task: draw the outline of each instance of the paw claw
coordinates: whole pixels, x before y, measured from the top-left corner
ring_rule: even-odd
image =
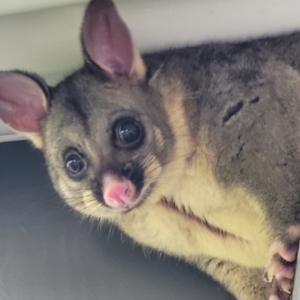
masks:
[[[266,269],[263,274],[262,278],[264,282],[269,283],[268,275],[268,271]]]
[[[293,283],[294,283],[292,279],[284,278],[280,276],[276,275],[276,280],[278,285],[280,286],[281,290],[288,294],[291,294],[292,292],[293,287]]]
[[[289,300],[290,298],[290,294],[291,294],[290,290],[285,291],[280,288],[280,284],[274,276],[272,283],[271,292],[271,293],[268,299],[269,300]]]
[[[268,281],[271,282],[272,282],[274,275],[277,279],[282,278],[293,279],[295,275],[295,266],[293,265],[289,265],[281,261],[273,261],[269,267],[267,272],[268,276]]]

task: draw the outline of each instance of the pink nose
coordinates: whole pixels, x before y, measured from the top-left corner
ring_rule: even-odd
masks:
[[[130,208],[135,200],[136,196],[136,190],[134,186],[130,180],[123,178],[119,178],[110,174],[106,174],[103,178],[103,196],[105,203],[109,206],[113,208],[121,208],[126,209]]]

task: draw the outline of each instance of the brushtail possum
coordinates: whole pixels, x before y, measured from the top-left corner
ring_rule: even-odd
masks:
[[[182,259],[196,266],[220,282],[239,300],[288,299],[293,285],[297,247],[300,235],[300,33],[239,43],[212,43],[180,49],[167,50],[141,56],[134,44],[129,30],[111,0],[92,0],[86,9],[81,34],[84,62],[83,66],[54,87],[50,87],[38,75],[22,71],[0,71],[0,119],[14,130],[25,134],[43,151],[54,187],[67,204],[84,215],[113,223],[139,244]]]

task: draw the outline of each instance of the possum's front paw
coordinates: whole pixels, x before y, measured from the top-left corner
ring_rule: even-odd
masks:
[[[296,260],[297,256],[298,246],[292,246],[285,243],[279,242],[274,242],[270,248],[269,254],[271,258],[270,266],[267,269],[267,273],[268,281],[271,282],[274,280],[276,281],[278,286],[284,291],[288,293],[291,293],[293,286],[293,281],[295,273],[295,268]]]
[[[270,295],[268,299],[269,300],[289,300],[291,299],[290,295],[291,296],[290,292],[286,292],[281,289],[279,283],[275,277],[273,277],[272,285]]]
[[[276,300],[289,299],[288,295],[292,293],[296,266],[297,255],[299,244],[298,244],[300,233],[300,227],[293,226],[288,230],[287,234],[284,239],[286,241],[277,241],[272,244],[269,250],[270,263],[266,270],[267,280],[272,283],[272,288],[271,295],[269,300]]]

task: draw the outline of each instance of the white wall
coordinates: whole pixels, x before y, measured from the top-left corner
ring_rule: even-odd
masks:
[[[221,39],[236,39],[295,30],[300,27],[300,0],[294,0],[156,0],[116,0],[120,12],[131,29],[137,44],[140,50],[159,49],[171,46],[179,46],[198,43],[202,41]],[[0,70],[4,70],[17,68],[34,71],[55,81],[59,78],[58,74],[63,74],[77,68],[81,63],[81,56],[78,36],[83,13],[85,0],[1,0],[0,11]],[[0,136],[8,133],[7,128],[0,124]],[[37,9],[48,7],[43,10]],[[52,7],[59,5],[62,7]]]

